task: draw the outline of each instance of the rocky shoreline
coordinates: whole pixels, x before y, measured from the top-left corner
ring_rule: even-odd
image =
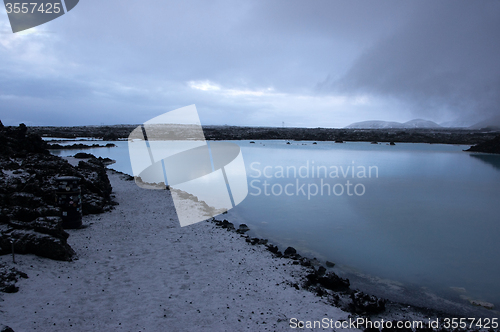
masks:
[[[27,126],[21,125],[17,128],[0,128],[0,255],[10,254],[13,248],[15,253],[24,254],[29,253],[48,258],[67,261],[73,259],[75,252],[67,243],[68,233],[62,228],[61,209],[57,206],[55,193],[57,189],[56,178],[60,176],[74,176],[80,179],[83,215],[101,213],[110,209],[113,205],[111,198],[111,186],[106,172],[105,161],[94,158],[80,161],[77,166],[70,165],[66,160],[50,154],[47,149],[47,145],[39,136],[32,134],[27,134]]]
[[[493,129],[481,129],[425,128],[398,129],[394,128],[378,129],[323,128],[259,127],[212,126],[203,126],[204,137],[208,140],[285,140],[306,141],[371,142],[420,143],[473,145],[485,142],[498,136],[500,132]],[[29,132],[46,137],[72,138],[83,137],[97,138],[106,141],[110,141],[128,138],[131,131],[135,129],[138,125],[115,125],[109,126],[43,127],[30,127]]]
[[[107,148],[116,147],[116,145],[112,143],[108,143],[104,145],[95,144],[89,145],[83,144],[81,143],[69,145],[62,145],[55,143],[51,144],[47,144],[47,149],[52,150],[57,150],[62,149],[69,150],[67,149],[78,150],[86,149],[99,148]]]
[[[497,136],[491,140],[486,141],[473,146],[467,150],[465,151],[472,152],[480,152],[485,153],[500,154],[500,135],[498,136]]]
[[[442,320],[448,317],[465,318],[469,317],[464,313],[460,314],[396,302],[368,294],[358,289],[353,289],[348,278],[342,278],[331,270],[335,264],[329,261],[325,261],[324,265],[315,258],[302,257],[293,247],[287,247],[283,252],[279,250],[278,246],[271,244],[267,239],[253,238],[245,234],[251,229],[245,224],[240,224],[238,228],[226,219],[220,220],[213,218],[208,221],[213,223],[219,227],[236,233],[243,237],[247,243],[253,246],[262,246],[268,251],[272,253],[276,259],[286,259],[293,265],[299,265],[308,269],[301,277],[301,282],[288,284],[297,290],[304,289],[325,300],[330,304],[354,315],[376,320],[387,319],[395,321],[403,319],[412,313],[418,317],[424,316],[428,319],[438,319]],[[442,326],[437,329],[418,329],[414,331],[450,331],[458,332],[470,330],[458,329],[447,329]],[[368,329],[364,331],[380,331],[377,329],[373,330]],[[492,329],[488,331],[500,331]],[[479,331],[479,329],[471,331]]]

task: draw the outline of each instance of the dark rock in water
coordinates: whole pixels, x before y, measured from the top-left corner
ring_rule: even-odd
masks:
[[[335,264],[329,261],[326,261],[326,266],[330,268],[332,268],[336,265]]]
[[[476,145],[471,147],[467,150],[464,151],[474,152],[478,152],[491,153],[500,154],[500,135],[493,139]]]
[[[314,258],[310,260],[311,265],[316,266],[320,266],[321,262],[320,264],[319,260],[316,259],[318,258]]]
[[[255,144],[255,142],[253,141],[248,142],[251,144]]]
[[[316,273],[319,276],[321,276],[325,274],[326,272],[326,268],[322,266],[319,266],[319,267]]]
[[[268,240],[266,239],[260,239],[258,242],[259,245],[266,245],[268,242]]]
[[[234,224],[229,222],[228,220],[223,220],[220,226],[225,229],[231,230],[234,229]]]
[[[109,143],[105,145],[94,144],[90,145],[80,143],[76,143],[71,145],[62,145],[55,143],[51,144],[47,144],[47,149],[56,150],[64,149],[65,150],[70,150],[68,149],[77,150],[87,149],[98,148],[107,148],[114,147],[117,145],[110,143]]]
[[[255,245],[259,243],[260,239],[258,238],[252,238],[250,243],[253,245]]]
[[[74,158],[80,159],[95,158],[97,158],[93,155],[88,153],[80,152],[74,155]]]
[[[386,300],[377,298],[376,296],[366,294],[360,291],[358,291],[351,294],[352,303],[350,304],[350,308],[353,313],[364,314],[375,314],[383,312],[385,309]]]
[[[333,272],[329,272],[323,276],[318,276],[316,273],[317,283],[318,283],[325,288],[328,289],[336,291],[341,290],[346,290],[349,288],[350,284],[349,280],[340,277],[334,273]]]
[[[390,144],[391,146],[395,146],[396,145],[394,141],[393,143],[391,140]]]
[[[278,247],[270,244],[270,245],[267,246],[267,250],[275,254],[279,251]]]
[[[302,266],[306,266],[307,267],[311,266],[311,263],[309,259],[305,257],[304,257],[300,259],[300,262]]]
[[[284,254],[286,256],[288,256],[293,255],[297,253],[295,248],[291,247],[287,247],[289,248],[285,249]]]
[[[378,142],[376,141],[372,141],[371,144],[378,144]]]
[[[335,143],[344,143],[344,141],[342,140],[335,140]]]
[[[250,230],[250,228],[245,224],[240,224],[239,227],[236,232],[240,234],[242,234]]]
[[[316,142],[311,143],[314,145],[315,145],[318,143]]]

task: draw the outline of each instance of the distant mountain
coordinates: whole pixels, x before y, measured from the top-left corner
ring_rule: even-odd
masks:
[[[441,126],[436,123],[432,121],[420,119],[416,119],[403,123],[404,128],[440,128]]]
[[[415,119],[404,123],[384,121],[369,121],[357,122],[349,125],[345,128],[364,129],[376,129],[397,128],[403,129],[414,128],[440,128],[442,127],[435,122],[421,119]]]
[[[454,121],[447,121],[439,124],[440,126],[448,128],[467,128],[469,127],[471,122],[469,121],[465,121],[458,120]]]
[[[358,122],[348,125],[346,128],[370,129],[374,129],[393,128],[403,128],[402,123],[397,122],[377,121],[364,121],[362,122]]]

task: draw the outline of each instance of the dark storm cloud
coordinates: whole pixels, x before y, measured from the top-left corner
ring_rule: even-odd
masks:
[[[256,1],[246,2],[224,1],[187,1],[177,2],[149,1],[142,3],[116,6],[116,1],[101,3],[99,12],[92,3],[80,3],[78,19],[68,20],[66,29],[60,32],[69,41],[63,51],[71,58],[75,57],[91,69],[97,63],[103,75],[142,76],[178,80],[197,80],[210,79],[232,87],[241,85],[266,87],[270,85],[292,91],[312,88],[317,81],[330,73],[336,75],[344,72],[360,52],[376,40],[401,26],[408,8],[399,1],[368,2],[364,1]],[[85,50],[85,57],[79,55]]]
[[[454,114],[469,114],[471,110],[490,114],[498,103],[499,71],[498,57],[499,1],[434,1],[286,0],[261,1],[205,0],[169,1],[151,0],[138,2],[110,0],[100,2],[82,1],[70,13],[39,27],[39,33],[24,36],[0,35],[0,119],[10,118],[14,122],[29,122],[25,118],[56,124],[141,123],[163,112],[195,103],[205,123],[225,124],[280,125],[282,121],[298,126],[345,126],[352,122],[376,118],[398,121],[410,120],[407,109],[436,121],[437,110],[449,109]],[[6,29],[7,18],[0,16],[0,26]],[[41,104],[47,117],[39,115]]]
[[[417,115],[427,116],[437,111],[448,111],[464,117],[487,117],[500,113],[500,37],[500,1],[419,1],[403,29],[393,31],[392,35],[380,40],[358,57],[347,73],[339,79],[329,80],[322,85],[323,90],[333,87],[335,91],[345,91],[351,93],[368,93],[397,98],[407,102]]]

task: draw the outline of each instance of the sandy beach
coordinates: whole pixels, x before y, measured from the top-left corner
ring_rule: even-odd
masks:
[[[1,295],[0,321],[16,331],[266,331],[290,330],[290,319],[319,320],[325,317],[334,321],[348,319],[350,314],[332,306],[309,291],[293,288],[290,284],[299,282],[305,268],[291,263],[290,259],[276,259],[262,246],[251,246],[239,235],[217,227],[211,222],[204,222],[181,228],[177,219],[169,190],[145,190],[136,186],[133,181],[125,181],[120,174],[108,172],[118,206],[113,211],[98,215],[85,216],[83,222],[88,228],[68,231],[70,235],[68,242],[77,253],[78,259],[71,262],[61,262],[30,255],[17,256],[17,264],[13,264],[10,256],[1,256],[0,261],[27,273],[29,278],[18,281],[19,293]]]

